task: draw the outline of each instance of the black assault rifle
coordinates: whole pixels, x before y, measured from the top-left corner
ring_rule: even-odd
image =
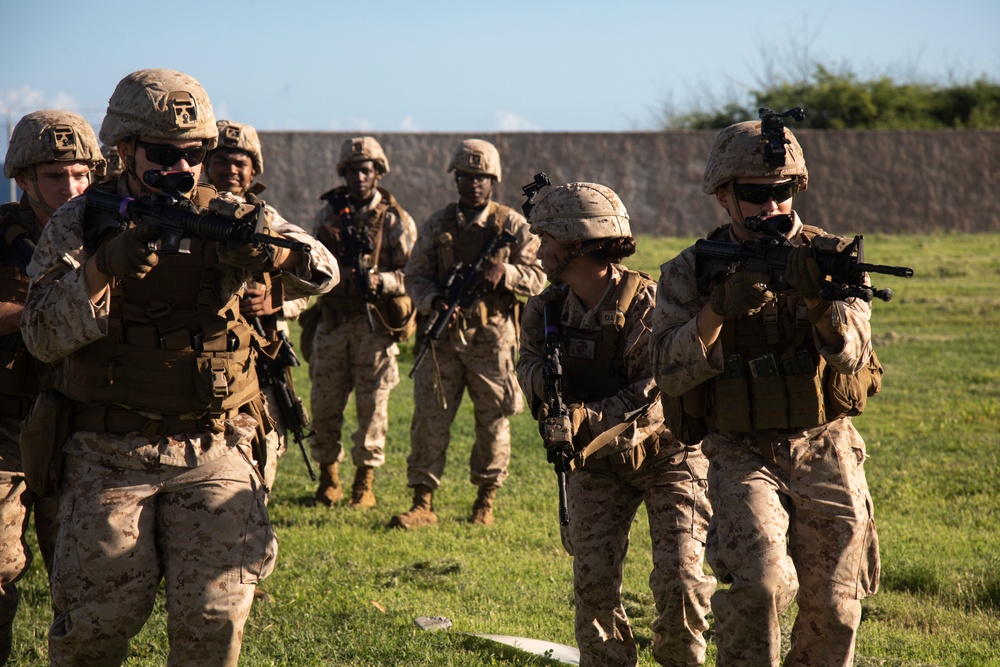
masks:
[[[159,193],[137,197],[122,197],[91,188],[86,193],[86,221],[84,235],[84,248],[89,252],[94,253],[106,234],[126,230],[130,222],[155,225],[161,229],[160,238],[149,243],[159,253],[186,252],[181,243],[185,238],[196,238],[219,242],[234,242],[262,247],[280,247],[304,253],[310,252],[310,246],[304,243],[263,233],[264,221],[264,209],[262,204],[235,203],[217,199],[212,200],[207,213],[199,212],[192,202],[179,194],[193,189],[195,184],[191,172],[165,172],[151,170],[144,173],[143,179],[147,184],[160,189]]]
[[[343,234],[344,262],[353,268],[353,279],[356,290],[361,300],[362,310],[366,317],[368,327],[371,332],[375,332],[375,326],[371,310],[376,302],[376,290],[372,287],[371,273],[363,264],[363,255],[372,255],[375,251],[375,246],[370,236],[355,225],[353,217],[353,207],[345,195],[342,194],[330,202],[336,212],[343,220]]]
[[[749,217],[743,224],[748,230],[759,233],[761,237],[735,244],[702,239],[695,242],[695,261],[698,289],[701,294],[707,295],[712,285],[725,276],[740,271],[757,271],[769,275],[769,289],[777,292],[790,289],[785,276],[789,255],[794,247],[784,235],[793,229],[794,221],[790,215],[778,215],[767,217]],[[892,289],[880,289],[865,284],[865,273],[875,273],[907,278],[912,277],[913,269],[909,267],[869,264],[864,261],[863,235],[856,235],[852,241],[833,236],[816,236],[812,242],[812,253],[824,275],[829,278],[820,281],[821,298],[834,301],[857,298],[870,303],[875,297],[887,302],[892,298]]]
[[[543,315],[545,335],[544,342],[544,361],[543,374],[548,412],[542,424],[544,444],[548,453],[548,461],[554,465],[559,493],[559,519],[562,526],[569,526],[570,518],[567,504],[566,477],[573,456],[572,427],[570,416],[563,398],[563,371],[561,363],[561,350],[559,332],[559,325],[561,318],[561,302],[553,299],[543,305]]]
[[[469,310],[476,306],[482,296],[482,278],[486,262],[516,239],[509,231],[493,231],[486,240],[474,262],[470,265],[459,261],[452,266],[443,284],[445,299],[447,306],[445,310],[434,310],[419,333],[416,342],[419,349],[409,375],[411,379],[433,344],[443,333],[460,310]]]
[[[289,368],[301,365],[292,343],[284,331],[277,330],[277,335],[281,344],[276,355],[273,359],[263,354],[258,355],[256,365],[259,382],[262,388],[272,387],[277,402],[281,419],[287,434],[291,434],[300,449],[312,482],[316,477],[303,441],[316,433],[309,428],[310,420],[301,398],[295,394],[289,375]],[[262,336],[267,336],[259,317],[255,316],[251,320],[254,329]]]

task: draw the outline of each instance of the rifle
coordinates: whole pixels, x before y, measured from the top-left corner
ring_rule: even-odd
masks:
[[[785,276],[789,255],[795,246],[783,235],[793,229],[794,221],[790,215],[777,215],[764,218],[751,216],[743,223],[748,230],[761,233],[761,237],[736,244],[700,239],[695,244],[695,261],[698,291],[707,296],[712,284],[722,277],[743,270],[763,272],[769,276],[769,288],[777,292],[790,289]],[[822,299],[836,301],[858,298],[870,303],[875,297],[887,302],[894,296],[890,288],[881,289],[864,284],[865,273],[875,273],[907,278],[913,277],[913,269],[909,267],[871,264],[865,262],[863,236],[858,234],[851,242],[835,237],[816,236],[812,243],[812,253],[820,268],[829,278],[820,281]]]
[[[278,330],[277,335],[281,344],[274,359],[262,354],[257,357],[256,367],[261,388],[269,387],[273,388],[282,421],[286,430],[298,445],[306,465],[311,480],[315,482],[316,476],[303,441],[316,433],[308,428],[310,421],[301,398],[296,395],[288,377],[288,369],[300,365],[300,361],[294,351],[294,346],[284,331]],[[254,329],[262,336],[267,337],[260,317],[255,315],[251,320]]]
[[[570,518],[567,504],[566,477],[573,456],[572,427],[570,417],[562,396],[563,369],[561,363],[561,351],[559,335],[559,324],[561,317],[561,303],[554,299],[544,303],[543,314],[545,335],[544,344],[544,364],[543,373],[548,410],[547,415],[542,424],[544,441],[548,455],[549,462],[554,464],[559,493],[559,511],[560,523],[563,527],[569,524]]]
[[[344,249],[346,263],[352,265],[355,287],[362,303],[362,310],[366,317],[368,327],[371,332],[375,332],[375,326],[371,310],[376,301],[376,290],[372,287],[370,270],[364,266],[362,259],[363,255],[371,255],[376,251],[375,246],[369,234],[365,233],[354,224],[353,215],[353,207],[345,195],[341,194],[335,201],[331,200],[331,204],[338,215],[343,219],[344,231]]]
[[[159,253],[182,253],[188,251],[181,245],[184,239],[197,238],[219,242],[232,241],[266,248],[279,247],[305,253],[311,252],[308,244],[263,233],[264,223],[264,204],[235,203],[217,199],[211,200],[208,213],[197,211],[193,202],[179,195],[194,188],[193,175],[189,172],[165,172],[150,170],[143,174],[143,180],[149,185],[160,188],[160,193],[138,197],[121,197],[92,188],[85,193],[87,217],[84,233],[84,248],[89,252],[94,253],[106,233],[126,230],[130,222],[158,225],[161,230],[160,238],[149,243]]]
[[[420,349],[409,374],[411,379],[429,350],[446,329],[459,310],[469,310],[478,303],[482,295],[481,279],[486,261],[493,257],[502,249],[515,241],[516,237],[507,231],[493,231],[486,240],[474,262],[470,266],[458,260],[451,268],[443,284],[447,306],[445,310],[434,310],[417,336],[417,345]]]

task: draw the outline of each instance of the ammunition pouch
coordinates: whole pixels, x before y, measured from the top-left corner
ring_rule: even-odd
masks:
[[[880,392],[884,371],[873,349],[868,363],[852,375],[841,374],[828,367],[823,380],[823,389],[826,400],[827,413],[834,418],[845,416],[857,416],[864,412],[868,398]]]
[[[74,431],[74,402],[64,395],[51,388],[42,391],[35,400],[27,416],[21,424],[20,445],[22,463],[27,485],[32,492],[44,497],[50,497],[55,495],[59,487],[64,459],[63,447]]]
[[[309,362],[313,348],[313,341],[315,333],[319,323],[323,316],[321,306],[315,305],[301,312],[298,321],[301,331],[299,348],[303,359],[307,364]]]

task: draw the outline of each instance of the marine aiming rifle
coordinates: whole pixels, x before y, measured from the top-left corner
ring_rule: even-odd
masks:
[[[290,433],[301,451],[310,479],[315,482],[316,476],[303,441],[316,433],[309,428],[310,420],[302,401],[295,393],[289,377],[289,368],[301,365],[292,343],[284,331],[278,329],[276,334],[281,344],[276,355],[273,359],[263,354],[258,355],[256,365],[259,382],[262,388],[272,387],[279,410],[279,416],[285,428],[286,433]],[[259,316],[254,316],[250,321],[259,335],[266,337],[266,333]]]
[[[554,465],[556,474],[559,494],[559,519],[562,526],[569,526],[570,518],[567,502],[566,475],[570,468],[570,463],[574,455],[571,419],[563,398],[563,371],[561,361],[561,348],[559,334],[559,325],[561,318],[561,303],[554,299],[546,302],[543,307],[543,317],[545,334],[544,345],[544,360],[543,373],[548,413],[542,423],[543,439],[548,455],[548,461]]]
[[[195,238],[219,242],[233,242],[267,248],[270,253],[276,246],[308,254],[311,249],[308,244],[263,233],[265,220],[263,204],[236,203],[217,199],[212,200],[207,213],[199,211],[191,201],[181,196],[180,192],[190,192],[195,186],[193,174],[185,171],[169,172],[149,170],[142,175],[146,184],[159,189],[159,193],[137,197],[122,197],[92,188],[85,193],[87,221],[84,234],[84,248],[93,254],[106,233],[126,230],[130,222],[155,225],[161,229],[160,237],[150,242],[150,246],[160,253],[185,253],[184,239]]]
[[[439,339],[459,311],[473,309],[482,297],[482,279],[486,262],[492,258],[502,249],[515,241],[516,237],[507,231],[493,231],[486,240],[474,262],[470,265],[460,261],[456,262],[449,271],[443,284],[446,306],[445,310],[434,310],[428,318],[418,335],[416,343],[419,349],[409,375],[411,379],[434,343]]]
[[[372,314],[372,307],[376,304],[377,296],[376,291],[372,284],[371,272],[363,263],[363,256],[373,254],[376,250],[371,236],[354,224],[353,213],[354,208],[350,203],[345,195],[341,194],[335,201],[331,200],[331,204],[336,212],[343,220],[343,244],[345,255],[345,263],[352,266],[354,284],[361,301],[362,310],[366,318],[368,327],[371,332],[375,332],[375,325]]]
[[[725,276],[740,271],[757,271],[769,275],[768,288],[776,292],[791,289],[785,277],[789,256],[794,247],[785,235],[793,229],[794,219],[789,214],[766,217],[749,217],[743,223],[748,230],[761,234],[758,238],[736,244],[700,239],[695,244],[695,262],[698,291],[707,296],[712,285]],[[841,301],[856,297],[868,303],[875,298],[888,302],[893,294],[890,288],[881,289],[865,284],[865,273],[875,273],[910,278],[914,273],[911,267],[871,264],[864,262],[864,236],[858,235],[851,241],[835,236],[816,236],[812,242],[812,254],[826,278],[820,281],[820,295],[823,300]]]

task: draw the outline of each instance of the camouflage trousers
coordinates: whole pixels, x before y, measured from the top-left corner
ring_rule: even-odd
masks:
[[[706,531],[711,511],[705,494],[707,462],[697,447],[679,452],[664,452],[649,458],[636,470],[621,464],[621,457],[610,457],[593,461],[567,475],[567,493],[570,525],[562,528],[563,545],[573,558],[576,639],[581,655],[580,667],[624,667],[637,665],[637,649],[621,598],[623,566],[629,544],[631,524],[640,505],[645,503],[652,542],[653,568],[649,580],[657,614],[652,624],[654,657],[660,665],[693,666],[704,664],[706,645],[703,634],[708,628],[709,603],[716,581],[703,570]]]
[[[340,461],[343,457],[342,433],[345,409],[353,390],[355,396],[358,428],[353,434],[352,460],[356,466],[382,466],[385,459],[384,449],[388,427],[388,403],[391,390],[399,384],[398,347],[387,333],[369,331],[365,318],[359,314],[330,331],[321,320],[314,335],[310,364],[312,425],[317,434],[311,439],[311,454],[316,461],[324,465]]]
[[[273,570],[278,545],[268,519],[259,471],[251,464],[249,446],[241,445],[196,467],[182,468],[149,461],[143,469],[118,467],[85,455],[67,454],[60,496],[60,526],[52,579],[52,595],[61,610],[48,635],[51,666],[86,665],[96,667],[121,665],[127,656],[129,639],[139,632],[153,609],[160,581],[164,581],[170,667],[236,666],[256,584]]]
[[[806,432],[808,437],[774,442],[774,464],[765,460],[756,446],[732,434],[720,433],[707,436],[702,446],[710,461],[709,494],[714,510],[708,541],[708,561],[721,581],[732,585],[715,593],[711,604],[717,622],[718,665],[777,666],[781,660],[779,615],[795,598],[799,610],[791,632],[791,647],[783,665],[787,667],[848,667],[852,665],[856,632],[861,616],[861,600],[877,590],[879,561],[872,502],[864,473],[864,443],[847,419]]]
[[[470,458],[470,481],[476,486],[500,486],[507,477],[511,443],[508,417],[523,408],[523,400],[514,372],[513,324],[508,328],[491,326],[468,330],[466,334],[469,344],[447,341],[444,336],[436,343],[414,375],[414,412],[410,428],[411,450],[408,460],[408,486],[426,485],[432,489],[438,489],[445,468],[447,451],[451,438],[450,429],[467,388],[472,401],[475,420],[475,436]]]
[[[14,621],[19,601],[19,595],[16,584],[31,564],[32,554],[25,539],[30,515],[34,512],[36,534],[47,572],[50,571],[56,531],[56,504],[54,499],[38,497],[28,489],[22,470],[18,439],[21,422],[12,418],[0,418],[0,665],[6,664],[10,652]]]

